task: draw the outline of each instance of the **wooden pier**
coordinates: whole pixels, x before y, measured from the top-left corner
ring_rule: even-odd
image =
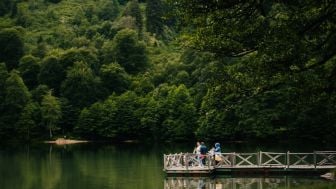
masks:
[[[328,172],[329,170],[336,169],[336,151],[316,151],[312,153],[296,153],[288,152],[284,153],[266,152],[261,151],[256,153],[224,153],[213,155],[206,155],[205,154],[203,164],[199,154],[184,153],[164,155],[164,170],[167,174],[188,175],[210,174],[214,173],[229,174],[272,174],[276,173],[281,174],[292,174],[301,173],[303,174]]]

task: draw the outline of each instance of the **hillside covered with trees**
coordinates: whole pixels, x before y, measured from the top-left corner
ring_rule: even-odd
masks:
[[[310,139],[335,141],[336,133],[336,2],[326,0],[322,2],[309,1],[258,1],[254,2],[230,1],[153,0],[4,0],[0,2],[0,137],[5,140],[39,140],[62,136],[78,137],[93,140],[148,140],[165,141],[188,140],[199,138],[206,140],[236,140],[277,138]]]

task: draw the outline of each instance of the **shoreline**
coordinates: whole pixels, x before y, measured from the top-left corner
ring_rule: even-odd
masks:
[[[69,139],[59,138],[53,141],[44,141],[44,143],[52,144],[61,145],[74,144],[83,143],[87,143],[90,141],[84,140],[77,140]]]

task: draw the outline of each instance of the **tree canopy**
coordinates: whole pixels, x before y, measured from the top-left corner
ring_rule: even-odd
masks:
[[[19,140],[42,140],[52,137],[65,136],[97,140],[145,140],[154,141],[211,140],[289,139],[306,139],[330,142],[336,139],[336,31],[336,2],[328,0],[284,1],[259,0],[255,1],[228,1],[160,0],[76,0],[14,1],[2,0],[0,4],[0,136],[6,139],[15,138]]]

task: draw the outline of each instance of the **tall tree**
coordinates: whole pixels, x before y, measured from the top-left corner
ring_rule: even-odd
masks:
[[[114,51],[116,62],[122,66],[126,71],[127,72],[133,74],[138,73],[146,69],[148,65],[148,60],[145,47],[142,43],[138,42],[138,38],[136,32],[132,30],[126,29],[125,29],[118,32],[114,39]]]
[[[6,81],[9,75],[5,64],[4,63],[0,63],[0,113],[0,135],[2,134],[2,130],[5,128],[6,124],[5,122],[4,124],[5,114],[3,113],[7,112],[5,110],[5,98],[6,92],[5,94],[6,85]]]
[[[42,62],[40,72],[38,76],[39,83],[48,85],[51,89],[53,89],[56,94],[58,94],[60,89],[61,82],[65,79],[65,74],[66,76],[65,69],[61,64],[58,58],[53,56],[47,56]]]
[[[74,66],[68,70],[66,78],[62,84],[61,91],[62,96],[68,99],[71,103],[71,104],[77,108],[82,108],[92,104],[93,103],[98,100],[101,92],[100,88],[101,82],[99,77],[95,76],[91,68],[84,62],[75,62]]]
[[[31,140],[32,138],[32,132],[37,129],[38,124],[36,118],[36,114],[40,114],[39,105],[36,103],[29,102],[24,108],[21,114],[17,124],[17,128],[20,135],[24,135],[21,137],[26,140]]]
[[[104,87],[107,91],[107,94],[110,95],[114,92],[119,93],[125,92],[128,88],[130,84],[130,79],[128,75],[125,71],[119,64],[113,63],[112,64],[104,65],[101,68],[101,74],[102,83]]]
[[[332,131],[335,127],[333,118],[336,113],[333,109],[331,104],[335,101],[335,88],[330,85],[334,81],[336,70],[335,62],[336,52],[335,39],[336,3],[332,1],[323,1],[323,3],[314,1],[260,1],[256,2],[248,1],[201,1],[183,0],[179,1],[171,0],[175,6],[179,8],[179,13],[190,27],[191,31],[187,42],[195,49],[212,52],[221,64],[213,68],[217,77],[212,79],[207,95],[204,99],[201,110],[202,114],[200,121],[201,125],[199,132],[210,138],[209,132],[224,133],[229,137],[244,137],[248,136],[265,137],[275,135],[301,133],[297,136],[314,136],[319,137],[329,135],[336,136]]]
[[[125,16],[130,16],[134,18],[135,18],[135,23],[137,27],[137,29],[139,36],[141,36],[143,25],[143,18],[138,1],[139,0],[131,0],[127,5],[123,14]]]
[[[9,13],[9,11],[11,11],[13,5],[13,1],[9,0],[2,0],[0,3],[0,16],[4,16],[4,15]]]
[[[26,105],[30,100],[31,96],[29,92],[22,79],[16,70],[12,70],[9,75],[9,76],[6,81],[5,86],[5,99],[3,103],[3,107],[5,111],[2,112],[2,121],[5,123],[4,128],[2,128],[3,131],[9,133],[14,133],[17,131],[15,127],[18,120],[23,110]]]
[[[253,2],[237,1],[203,1],[195,2],[191,0],[184,0],[178,1],[170,0],[179,8],[180,14],[188,24],[195,28],[190,36],[194,43],[194,47],[205,50],[208,50],[222,56],[233,57],[240,57],[253,52],[257,52],[263,62],[267,62],[274,66],[283,65],[283,67],[288,69],[291,65],[296,66],[301,70],[312,68],[324,64],[336,54],[336,47],[332,44],[336,37],[334,34],[335,28],[334,24],[335,18],[336,3],[332,1],[325,1],[321,3],[309,0],[304,2],[282,1],[278,2],[264,1]],[[308,64],[301,64],[309,61],[313,61]]]
[[[33,56],[41,58],[41,59],[45,57],[47,50],[47,45],[43,38],[41,37],[37,40],[37,44],[36,47],[32,50],[32,54]]]
[[[49,137],[52,138],[53,136],[53,131],[57,129],[57,125],[59,121],[61,118],[62,114],[60,102],[56,97],[52,95],[52,91],[50,90],[45,96],[44,94],[41,104],[41,109],[42,119],[45,125],[49,131]]]
[[[164,12],[163,4],[161,0],[147,0],[146,15],[146,27],[148,32],[150,32],[159,36],[163,34],[164,28],[163,18]]]
[[[0,63],[0,109],[4,101],[5,95],[5,85],[7,78],[9,75],[5,64],[4,63]]]
[[[99,18],[103,20],[114,20],[119,14],[119,4],[118,0],[108,0],[110,1],[105,1],[105,2],[102,6],[99,12],[98,13]]]
[[[64,52],[60,58],[60,62],[62,66],[65,70],[68,69],[73,66],[75,62],[81,62],[79,61],[86,62],[89,67],[95,72],[93,73],[98,73],[99,71],[100,66],[100,62],[99,62],[94,48],[72,48]]]
[[[20,74],[24,81],[26,85],[29,89],[32,89],[36,87],[38,83],[38,75],[40,71],[40,66],[36,57],[29,55],[27,55],[21,58],[18,70],[19,70]]]
[[[27,88],[19,74],[16,70],[12,70],[10,73],[8,78],[7,78],[5,86],[6,86],[5,91],[5,104],[7,108],[6,109],[9,115],[13,115],[14,116],[21,112],[21,111],[29,101],[31,96]]]
[[[4,29],[0,30],[0,62],[5,62],[7,66],[8,69],[10,70],[17,67],[18,64],[21,57],[23,56],[24,52],[24,45],[23,41],[21,37],[23,35],[16,29],[11,28],[7,29]]]

